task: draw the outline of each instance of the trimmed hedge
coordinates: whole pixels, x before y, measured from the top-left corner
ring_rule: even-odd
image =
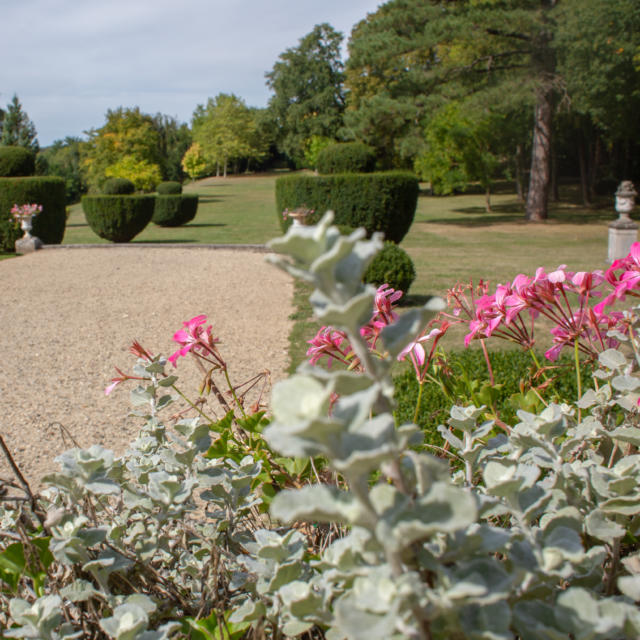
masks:
[[[158,226],[169,227],[181,226],[188,223],[196,216],[198,204],[198,194],[184,194],[182,195],[159,195],[155,197],[154,210],[152,218],[152,222]]]
[[[175,181],[165,181],[157,185],[156,190],[158,194],[163,195],[177,195],[182,193],[182,183]]]
[[[128,242],[145,228],[152,218],[154,210],[154,196],[148,195],[85,195],[82,199],[82,205],[87,222],[93,231],[100,237],[115,242]]]
[[[365,273],[363,279],[365,283],[370,283],[380,287],[383,284],[388,284],[393,289],[402,291],[406,295],[416,276],[415,268],[412,260],[408,254],[401,248],[391,242],[385,242],[383,248],[374,258]]]
[[[103,183],[102,190],[104,195],[132,195],[135,191],[135,186],[133,182],[127,178],[113,177],[108,179]]]
[[[365,174],[341,174],[329,176],[289,175],[276,179],[276,201],[278,220],[284,232],[291,225],[291,220],[283,220],[282,213],[285,209],[293,210],[302,207],[315,210],[308,218],[308,224],[316,223],[328,209],[335,212],[334,224],[355,227],[364,227],[369,235],[376,231],[384,232],[386,240],[398,243],[404,238],[414,219],[419,190],[419,183],[415,175],[407,172],[394,171]]]
[[[35,172],[35,154],[30,150],[26,148],[18,146],[0,146],[0,177],[16,177],[33,176]]]
[[[375,151],[370,147],[362,143],[354,142],[347,142],[328,145],[318,153],[317,162],[317,170],[321,174],[356,173],[369,173],[373,171],[375,167],[376,159]]]
[[[37,236],[44,244],[60,244],[64,236],[66,224],[65,189],[65,182],[63,178],[47,176],[35,176],[31,177],[0,177],[0,247],[2,251],[13,253],[15,241],[23,235],[22,231],[15,223],[11,217],[10,211],[14,204],[42,204],[43,210],[33,218],[33,224],[32,235]]]

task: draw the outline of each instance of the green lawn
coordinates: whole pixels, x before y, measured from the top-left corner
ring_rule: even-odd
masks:
[[[185,187],[185,193],[198,193],[200,197],[196,218],[189,224],[176,228],[164,228],[151,224],[131,242],[134,243],[164,242],[202,244],[261,244],[280,233],[275,210],[275,195],[274,184],[277,174],[223,178],[209,178],[195,182]],[[71,207],[63,244],[108,243],[93,232],[87,224],[80,204]]]

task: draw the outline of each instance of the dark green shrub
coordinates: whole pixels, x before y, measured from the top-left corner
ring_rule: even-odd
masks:
[[[159,195],[155,197],[154,210],[152,220],[156,225],[166,227],[174,227],[186,224],[196,216],[198,204],[198,194],[184,194],[182,195]]]
[[[128,242],[145,228],[153,216],[155,197],[148,195],[107,195],[91,196],[87,195],[82,198],[82,205],[87,222],[93,231],[100,237],[115,242]]]
[[[356,173],[368,173],[374,171],[376,159],[375,151],[370,147],[362,143],[354,142],[338,143],[327,146],[318,153],[317,162],[317,170],[321,174]]]
[[[489,354],[496,384],[501,386],[495,389],[495,409],[503,422],[513,425],[518,421],[516,414],[520,400],[515,396],[520,393],[521,382],[526,385],[530,380],[535,369],[531,355],[521,349],[501,350],[493,349]],[[482,381],[489,381],[486,362],[480,348],[471,348],[447,353],[447,366],[451,375],[449,382],[455,402],[469,404],[469,394],[481,392]],[[440,424],[446,424],[452,402],[444,393],[438,384],[428,381],[424,387],[417,424],[426,432],[426,442],[442,446],[443,442],[436,428]],[[419,386],[412,366],[408,363],[408,369],[394,378],[394,396],[397,405],[395,413],[397,423],[412,422],[419,391]],[[570,356],[561,356],[556,363],[557,367],[547,372],[548,379],[553,379],[549,388],[543,395],[548,399],[551,392],[564,399],[578,398],[574,364]],[[588,384],[593,368],[585,364],[581,369],[583,385]],[[478,406],[486,403],[486,397],[476,397],[474,403]],[[544,366],[551,364],[539,353],[536,358]],[[535,384],[540,384],[545,379],[538,379]]]
[[[410,287],[416,276],[415,268],[412,260],[406,252],[392,242],[385,242],[381,251],[375,256],[364,275],[364,282],[378,285],[387,284],[393,289],[403,291],[406,295]]]
[[[278,218],[284,232],[290,224],[290,220],[283,220],[282,213],[285,209],[293,210],[302,207],[315,210],[309,218],[307,223],[316,223],[328,209],[335,212],[334,224],[355,227],[364,227],[369,235],[377,230],[383,232],[387,240],[398,243],[403,239],[413,222],[419,190],[418,180],[413,174],[405,172],[382,172],[366,174],[343,174],[328,176],[293,175],[280,177],[276,181],[276,205]]]
[[[43,208],[42,212],[33,218],[33,224],[32,235],[36,236],[46,244],[60,244],[64,236],[66,221],[65,196],[65,182],[62,178],[49,176],[45,177],[26,177],[0,178],[0,250],[13,253],[15,240],[21,237],[23,232],[17,227],[11,217],[10,211],[14,204],[40,204]]]
[[[12,177],[33,176],[35,172],[35,154],[30,150],[26,148],[18,146],[0,146],[0,177]]]
[[[177,195],[182,193],[182,183],[175,181],[165,181],[157,185],[156,190],[158,194],[163,195]]]
[[[129,195],[135,193],[135,186],[133,182],[125,178],[118,178],[114,177],[106,180],[103,184],[102,190],[104,195]]]

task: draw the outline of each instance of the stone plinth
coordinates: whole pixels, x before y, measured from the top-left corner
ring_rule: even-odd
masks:
[[[609,224],[608,253],[608,262],[611,263],[616,260],[627,256],[632,244],[637,241],[638,225],[627,216],[621,214],[620,218]]]
[[[43,245],[42,241],[37,237],[29,235],[30,236],[25,236],[19,239],[15,242],[15,250],[17,254],[23,255],[40,249]]]

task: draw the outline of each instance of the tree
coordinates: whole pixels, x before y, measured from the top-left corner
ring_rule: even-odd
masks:
[[[207,161],[202,151],[202,147],[199,143],[195,142],[188,148],[183,157],[181,165],[185,173],[193,180],[205,176],[208,169]]]
[[[0,143],[4,145],[25,147],[37,153],[39,148],[35,126],[23,109],[18,97],[14,94],[13,98],[8,105],[2,121],[2,134],[0,139]]]
[[[216,175],[220,174],[220,166],[226,178],[229,162],[250,158],[260,158],[266,151],[257,134],[258,128],[255,111],[251,110],[241,99],[232,94],[220,93],[215,99],[209,98],[206,106],[198,105],[193,115],[192,124],[193,140],[199,144],[205,157],[210,164],[216,166]]]
[[[121,167],[124,159],[126,166],[130,167],[142,162],[150,172],[154,165],[159,173],[163,159],[160,150],[160,137],[153,119],[150,115],[143,114],[138,107],[130,108],[120,108],[107,111],[105,125],[99,129],[87,132],[89,138],[84,149],[83,163],[87,184],[94,190],[99,189],[106,178],[108,168],[116,166]]]
[[[433,3],[416,0],[396,0],[385,4],[354,27],[348,42],[349,56],[346,65],[347,106],[344,117],[345,122],[344,137],[361,141],[376,149],[380,164],[387,168],[412,165],[413,160],[422,150],[422,136],[431,93],[434,84],[431,71],[436,59],[433,41],[425,37],[425,31],[430,22],[438,19],[441,10]]]
[[[282,53],[270,72],[266,73],[267,85],[274,93],[269,102],[269,108],[280,132],[277,144],[280,151],[285,153],[297,166],[304,166],[305,143],[315,135],[335,139],[342,124],[342,116],[345,106],[343,65],[340,58],[340,45],[344,37],[327,23],[314,26],[313,30],[299,41],[299,45]]]
[[[86,185],[83,180],[81,168],[82,148],[85,143],[78,138],[72,137],[67,137],[63,140],[57,140],[50,146],[40,151],[36,159],[36,172],[40,175],[58,176],[65,179],[66,187],[66,200],[68,204],[77,202],[86,190]]]
[[[464,104],[460,102],[453,102],[439,111],[429,122],[425,133],[426,151],[416,159],[415,168],[419,175],[430,182],[434,192],[438,194],[448,194],[458,190],[466,190],[470,182],[478,181],[485,191],[487,212],[491,212],[490,197],[491,186],[501,159],[495,144],[496,138],[494,134],[502,120],[498,115],[489,111],[484,113],[464,108]]]
[[[192,142],[191,132],[187,124],[178,122],[175,118],[159,113],[152,117],[154,125],[158,134],[158,143],[160,162],[160,167],[163,179],[175,181],[183,181],[184,175],[181,164],[182,158]]]

